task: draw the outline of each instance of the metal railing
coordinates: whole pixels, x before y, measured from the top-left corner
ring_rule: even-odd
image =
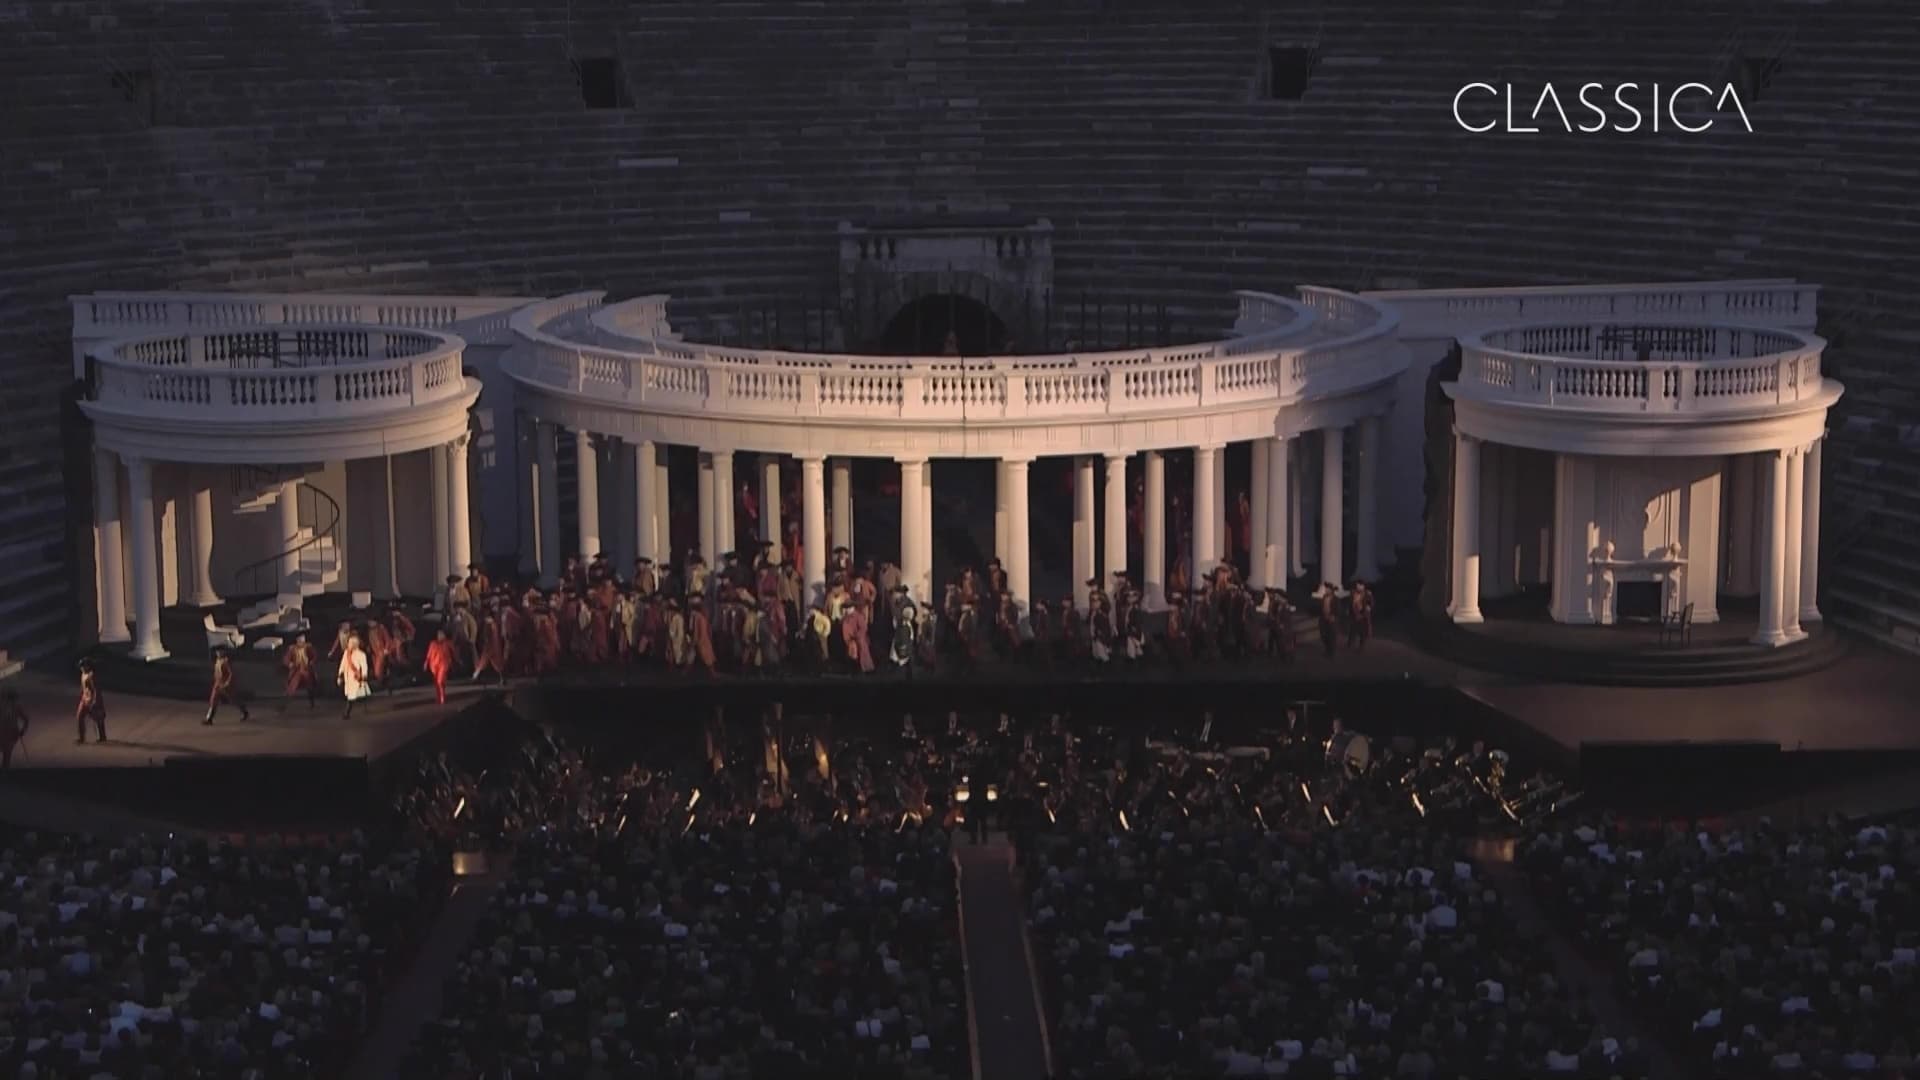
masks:
[[[282,542],[290,545],[270,556],[244,565],[233,572],[234,596],[256,596],[297,592],[297,582],[287,582],[286,562],[291,556],[294,578],[298,578],[308,554],[328,550],[338,552],[338,529],[342,516],[341,508],[334,497],[300,479],[294,487],[295,499],[301,501],[296,513],[297,522],[312,522],[310,537],[296,543],[294,537],[283,537]],[[278,474],[272,469],[256,466],[236,466],[236,490],[254,489],[281,482]]]

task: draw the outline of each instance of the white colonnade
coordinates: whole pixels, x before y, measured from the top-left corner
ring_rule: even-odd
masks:
[[[1188,581],[1169,583],[1166,452],[1142,451],[1141,587],[1148,610],[1164,610],[1167,588],[1195,589],[1233,547],[1227,531],[1236,521],[1227,504],[1226,463],[1229,443],[1192,447],[1192,499],[1188,520],[1174,527],[1190,529]],[[1133,557],[1128,508],[1127,453],[1073,456],[1070,525],[1071,584],[1076,603],[1085,604],[1092,580],[1107,588]],[[1248,581],[1257,587],[1286,588],[1291,562],[1297,561],[1298,499],[1293,436],[1258,438],[1247,443],[1251,464]],[[845,456],[800,455],[802,577],[811,597],[823,592],[828,554],[833,547],[853,548],[852,461]],[[1024,615],[1031,603],[1033,570],[1030,478],[1034,457],[1003,456],[994,458],[993,553],[1005,569],[1010,592]],[[894,460],[900,476],[900,570],[917,603],[935,601],[933,468],[930,458],[905,455]],[[633,511],[639,556],[669,564],[681,561],[670,542],[666,448],[650,440],[630,443],[636,457]],[[697,447],[695,480],[697,551],[711,564],[731,548],[732,508],[738,493],[729,479],[736,449]],[[1318,520],[1323,554],[1322,580],[1341,577],[1340,538],[1348,533],[1342,428],[1321,429],[1323,451]],[[1358,567],[1374,570],[1374,508],[1378,450],[1377,420],[1361,421],[1358,480],[1353,489]],[[762,538],[775,544],[769,553],[777,561],[793,554],[781,552],[781,456],[757,451]],[[538,454],[530,527],[543,576],[548,573],[546,536],[558,531],[558,508],[536,494],[557,489],[549,454]],[[578,455],[577,490],[597,491],[597,455]],[[582,502],[579,541],[597,538],[603,508]],[[542,452],[556,429],[535,421]],[[575,431],[576,447],[591,446],[597,435]],[[553,574],[565,556],[555,548]]]

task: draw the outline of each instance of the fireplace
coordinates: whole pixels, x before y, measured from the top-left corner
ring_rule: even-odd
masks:
[[[1616,582],[1615,605],[1615,616],[1617,621],[1651,622],[1659,620],[1662,614],[1662,600],[1665,583],[1657,580],[1621,580]]]

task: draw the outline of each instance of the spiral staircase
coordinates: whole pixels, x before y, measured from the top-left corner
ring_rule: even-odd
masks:
[[[340,506],[330,495],[306,482],[302,476],[260,466],[239,466],[234,471],[234,515],[241,516],[279,512],[286,480],[293,480],[298,525],[277,553],[239,568],[233,575],[233,595],[260,597],[237,611],[236,624],[242,631],[267,630],[282,626],[290,612],[299,612],[306,597],[322,594],[342,578],[343,562],[339,541]],[[290,576],[283,571],[287,555],[296,556],[296,568]]]

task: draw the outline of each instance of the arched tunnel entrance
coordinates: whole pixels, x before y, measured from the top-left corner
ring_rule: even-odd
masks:
[[[1010,348],[1009,334],[1003,321],[984,302],[954,293],[924,295],[907,303],[887,322],[878,339],[878,352],[891,355],[987,355],[1005,351]]]

